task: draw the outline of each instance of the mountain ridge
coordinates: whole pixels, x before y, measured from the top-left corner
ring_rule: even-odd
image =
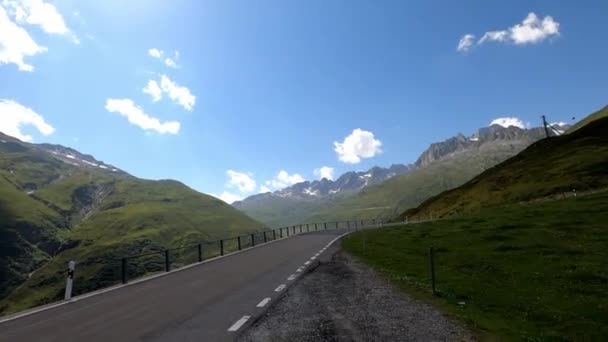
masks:
[[[396,178],[402,178],[414,173],[419,174],[428,167],[432,168],[439,178],[448,171],[440,171],[435,165],[454,159],[471,159],[480,167],[465,171],[466,164],[458,167],[463,170],[462,174],[450,181],[448,176],[445,186],[456,186],[485,169],[513,155],[535,141],[545,136],[544,128],[537,128],[524,129],[513,126],[505,127],[497,125],[478,129],[476,133],[469,136],[459,133],[455,136],[433,144],[423,151],[414,164],[394,164],[390,167],[399,167],[402,172],[392,175],[389,169],[376,166],[366,171],[360,172],[351,171],[343,174],[337,180],[330,183],[334,189],[341,189],[335,183],[348,184],[355,184],[345,192],[339,191],[323,195],[311,196],[311,184],[322,183],[324,181],[304,182],[270,193],[253,195],[241,201],[233,203],[233,206],[260,221],[270,225],[286,225],[308,220],[338,218],[328,213],[339,203],[349,203],[349,199],[360,195],[367,196],[367,191]],[[364,181],[353,182],[354,179],[368,174],[373,170],[386,177],[379,177],[372,182],[365,183]],[[367,208],[382,208],[393,205],[377,198]],[[396,202],[416,204],[425,199],[423,195],[416,195],[417,200],[413,202],[400,200]],[[481,158],[475,157],[476,153],[485,156]],[[305,210],[315,213],[311,215],[303,212]],[[497,157],[490,156],[496,151]],[[340,219],[349,219],[340,215]],[[439,187],[437,191],[446,189]],[[559,126],[564,129],[568,126]],[[372,209],[367,214],[372,214]]]

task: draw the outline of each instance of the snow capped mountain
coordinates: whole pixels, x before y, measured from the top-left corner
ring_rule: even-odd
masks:
[[[25,143],[13,137],[4,134],[0,132],[0,144],[11,145],[13,149],[20,150],[24,144],[37,150],[49,154],[55,158],[71,165],[83,168],[93,168],[107,171],[113,173],[127,174],[127,173],[109,164],[97,160],[91,155],[81,153],[71,148],[60,145],[48,144],[44,143],[38,144]]]
[[[233,203],[234,206],[238,208],[248,201],[274,197],[296,199],[312,199],[310,200],[325,198],[357,192],[368,186],[380,183],[392,177],[409,172],[414,167],[411,165],[396,164],[387,168],[375,167],[369,170],[362,172],[347,172],[334,181],[324,178],[320,180],[302,182],[286,188],[273,192],[255,195],[249,197],[242,201]]]

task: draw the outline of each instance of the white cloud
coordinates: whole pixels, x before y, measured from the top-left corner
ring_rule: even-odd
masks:
[[[342,143],[334,142],[335,150],[338,154],[339,160],[345,163],[355,164],[360,162],[362,158],[369,158],[373,157],[377,154],[381,153],[381,141],[374,138],[374,134],[371,132],[362,130],[357,127],[350,135],[346,137]]]
[[[264,185],[260,185],[259,192],[260,193],[266,193],[271,192],[271,189]]]
[[[49,34],[60,34],[62,35],[70,33],[70,31],[66,24],[62,16],[54,5],[50,3],[46,3],[41,0],[4,0],[2,4],[8,8],[11,14],[19,24],[23,24],[38,25],[45,32]]]
[[[265,184],[274,188],[279,189],[287,187],[305,181],[304,177],[297,173],[290,175],[286,170],[281,170],[274,179],[266,181]]]
[[[168,57],[164,60],[165,65],[168,67],[173,68],[177,68],[177,66],[176,62],[172,59]]]
[[[475,36],[471,34],[464,34],[466,35],[462,36],[458,44],[457,50],[460,51],[468,51],[469,49],[473,44],[473,42],[475,38]]]
[[[158,119],[147,114],[130,99],[107,99],[105,107],[108,112],[116,112],[127,118],[129,122],[147,131],[155,131],[161,134],[177,134],[180,129],[180,123],[176,121],[168,121],[162,122]]]
[[[175,102],[179,104],[186,109],[190,111],[192,110],[195,104],[196,97],[193,95],[187,87],[181,86],[169,79],[166,75],[162,75],[160,85],[161,89]]]
[[[234,202],[242,200],[244,197],[240,195],[225,191],[221,193],[223,194],[210,194],[213,196],[220,199],[225,202],[229,204],[231,204]]]
[[[254,191],[256,187],[256,183],[252,176],[254,176],[250,173],[245,173],[239,172],[232,170],[227,170],[227,174],[229,178],[228,187],[237,187],[240,191],[245,193],[249,193]]]
[[[24,57],[36,55],[36,54],[47,51],[46,47],[40,46],[33,40],[26,30],[14,23],[9,17],[4,8],[0,6],[0,64],[13,64],[17,65],[18,69],[22,71],[33,71],[34,67],[31,65],[24,62]]]
[[[162,91],[157,81],[153,80],[149,80],[147,85],[142,89],[143,93],[149,94],[152,98],[153,102],[158,102],[162,97]]]
[[[149,57],[150,55],[151,57],[161,59],[163,55],[163,51],[156,48],[152,48],[148,50]]]
[[[334,174],[334,168],[325,166],[323,166],[323,167],[315,169],[313,172],[314,175],[320,179],[326,178],[329,180],[333,180]]]
[[[157,48],[150,48],[148,51],[148,55],[152,57],[160,60],[163,61],[166,66],[172,68],[178,68],[177,60],[178,60],[180,55],[179,51],[175,51],[174,53],[174,57],[173,58],[169,57],[164,58],[164,51]]]
[[[521,119],[514,117],[501,117],[503,118],[498,118],[494,120],[490,123],[490,127],[492,125],[499,125],[504,127],[508,127],[513,126],[518,127],[522,129],[524,129],[527,127]]]
[[[37,129],[43,135],[48,136],[54,132],[54,128],[45,121],[43,117],[35,112],[31,109],[11,100],[4,99],[0,99],[0,131],[6,134],[17,138],[23,141],[29,142],[33,140],[32,136],[26,134],[21,131],[22,126],[30,125]]]
[[[550,16],[546,16],[541,20],[535,13],[530,12],[522,22],[511,27],[505,30],[490,31],[486,32],[477,43],[479,45],[488,41],[505,42],[513,43],[517,45],[521,45],[538,43],[552,36],[557,36],[560,34],[559,30],[560,24]]]

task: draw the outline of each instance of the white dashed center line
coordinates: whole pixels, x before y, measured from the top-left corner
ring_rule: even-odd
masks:
[[[292,275],[288,277],[288,281],[290,281],[294,280],[297,276],[296,274],[292,274]]]
[[[285,289],[286,285],[284,284],[279,285],[274,291],[276,292],[279,292]]]
[[[311,257],[311,260],[315,260],[317,257],[318,256],[315,256]]]
[[[234,332],[241,328],[250,318],[250,316],[246,316],[248,315],[244,316],[233,324],[228,330],[230,332]]]
[[[303,264],[305,265],[309,265],[311,263],[310,259],[309,261],[307,261]]]
[[[261,308],[265,306],[271,299],[270,297],[264,299],[256,306],[259,308]]]
[[[296,272],[300,273],[301,272],[302,272],[304,267],[299,267],[301,268],[298,268]]]

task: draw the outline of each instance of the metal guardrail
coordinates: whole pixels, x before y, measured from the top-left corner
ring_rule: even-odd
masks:
[[[336,229],[344,228],[349,229],[353,228],[357,229],[367,226],[375,226],[378,224],[386,226],[387,219],[365,219],[363,220],[354,220],[310,223],[300,224],[250,233],[213,241],[208,241],[176,248],[162,250],[131,255],[120,258],[121,278],[122,284],[127,284],[129,280],[130,261],[132,261],[146,257],[157,255],[164,258],[164,269],[159,269],[153,268],[152,271],[145,272],[139,276],[160,271],[168,272],[172,270],[172,264],[178,252],[183,253],[190,253],[196,256],[195,261],[184,265],[183,266],[199,262],[199,263],[211,258],[231,254],[246,249],[288,237],[321,230]]]

